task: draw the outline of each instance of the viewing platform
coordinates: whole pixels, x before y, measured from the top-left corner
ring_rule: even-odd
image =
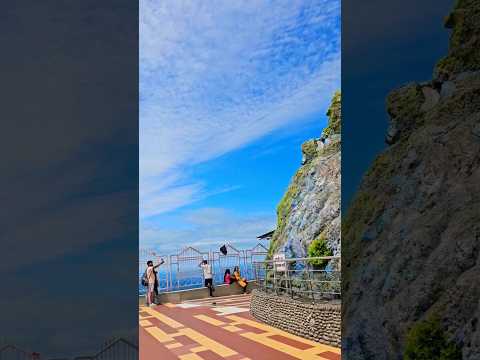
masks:
[[[160,358],[164,360],[217,360],[221,359],[238,360],[288,360],[292,359],[341,360],[340,349],[332,346],[326,345],[300,337],[258,321],[250,313],[250,305],[252,294],[239,294],[183,301],[179,303],[166,303],[152,307],[139,306],[139,323],[140,359],[145,360]]]
[[[265,260],[266,249],[258,246],[250,250],[245,251],[230,247],[227,255],[219,253],[203,253],[191,247],[185,249],[178,254],[162,257],[149,256],[156,259],[156,263],[163,263],[159,279],[159,294],[156,298],[158,306],[145,307],[145,296],[141,293],[139,308],[139,338],[140,360],[158,359],[202,360],[281,360],[285,359],[340,360],[341,289],[340,282],[340,257],[324,257],[297,258]],[[213,268],[215,289],[214,296],[210,298],[208,289],[204,286],[198,264],[206,258]],[[238,283],[223,284],[223,273],[228,269],[238,268],[248,281],[246,295]],[[145,257],[140,263],[139,274],[144,273]]]

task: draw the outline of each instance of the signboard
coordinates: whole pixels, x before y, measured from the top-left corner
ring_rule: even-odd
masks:
[[[286,270],[285,254],[280,253],[273,256],[275,270],[279,272],[285,272]]]

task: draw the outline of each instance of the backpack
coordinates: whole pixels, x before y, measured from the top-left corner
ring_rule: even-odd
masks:
[[[144,286],[148,286],[147,270],[145,270],[144,274],[142,276],[141,280],[141,284]]]

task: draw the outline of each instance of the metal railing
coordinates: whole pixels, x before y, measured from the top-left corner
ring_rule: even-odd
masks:
[[[113,341],[102,349],[96,354],[91,357],[92,360],[138,360],[139,354],[139,350],[137,345],[125,339],[120,338]],[[75,358],[75,360],[81,360],[81,358]],[[91,359],[86,357],[83,359]]]
[[[0,345],[0,360],[36,360],[40,358],[34,353],[30,353],[13,345],[6,344],[2,345]]]
[[[328,256],[330,257],[294,258],[287,259],[263,261],[254,263],[255,273],[255,278],[259,290],[269,293],[273,293],[282,296],[286,296],[303,301],[316,302],[322,302],[328,300],[341,299],[341,264],[340,257]]]
[[[233,274],[233,269],[238,266],[242,276],[248,280],[253,280],[255,276],[254,262],[264,260],[268,252],[267,248],[260,244],[250,249],[238,249],[227,243],[227,256],[217,251],[207,252],[203,252],[193,247],[186,247],[176,254],[170,255],[161,255],[151,250],[141,250],[139,260],[139,282],[146,268],[146,262],[151,259],[156,265],[163,259],[164,263],[157,270],[158,288],[159,292],[165,292],[202,287],[204,283],[202,270],[198,266],[202,260],[206,260],[211,264],[213,273],[214,285],[222,284],[225,271],[228,268]],[[139,286],[139,294],[143,295],[145,291],[145,287]]]
[[[139,356],[139,349],[137,344],[123,338],[117,338],[110,341],[103,346],[100,351],[93,355],[83,356],[78,356],[73,358],[67,357],[57,358],[46,358],[48,360],[138,360]],[[0,360],[40,360],[45,359],[44,357],[37,353],[30,353],[12,345],[0,346]]]

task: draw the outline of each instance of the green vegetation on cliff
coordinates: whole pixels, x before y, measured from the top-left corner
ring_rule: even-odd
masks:
[[[386,99],[386,107],[390,118],[385,140],[389,146],[379,154],[364,176],[355,196],[342,220],[342,321],[350,325],[342,328],[342,339],[349,344],[349,355],[356,359],[370,358],[377,353],[381,359],[427,360],[466,359],[476,360],[480,351],[478,331],[480,284],[478,280],[478,237],[472,236],[477,232],[480,221],[479,211],[471,211],[479,201],[470,194],[478,194],[480,190],[479,182],[471,176],[479,171],[478,155],[480,151],[478,117],[480,106],[478,95],[480,91],[480,6],[479,0],[458,0],[445,25],[452,29],[448,56],[439,62],[433,81],[407,84],[392,91]],[[460,192],[456,189],[469,189]]]
[[[462,354],[460,348],[453,342],[448,340],[444,331],[438,318],[432,316],[432,318],[418,322],[411,328],[407,335],[404,357],[405,360],[430,360],[434,359],[439,360],[462,360]]]
[[[308,257],[314,257],[333,256],[332,252],[327,246],[326,238],[324,233],[321,233],[316,239],[312,241],[308,248]],[[322,260],[316,259],[309,262],[316,267],[323,268],[328,262],[328,260]]]
[[[300,184],[305,183],[305,178],[310,172],[313,166],[311,160],[320,156],[327,156],[339,151],[340,147],[340,140],[332,141],[329,145],[320,146],[320,140],[315,139],[304,142],[302,145],[302,153],[304,154],[305,162],[296,173],[293,177],[286,192],[277,207],[277,226],[270,243],[268,258],[272,257],[274,253],[278,251],[280,247],[285,241],[285,228],[293,207],[295,206],[295,200],[300,190]],[[339,134],[341,129],[341,123],[340,119],[341,113],[341,94],[338,90],[333,97],[329,108],[326,114],[329,118],[327,126],[322,133],[322,138],[326,139],[335,134]]]
[[[332,99],[331,104],[326,114],[328,116],[329,120],[326,128],[323,130],[322,135],[323,138],[326,138],[333,134],[337,134],[341,133],[341,91],[336,91]]]
[[[438,62],[435,69],[436,77],[447,78],[452,74],[468,70],[473,71],[480,69],[480,38],[476,36],[478,29],[478,25],[480,22],[480,2],[477,0],[457,0],[453,10],[445,19],[444,26],[452,30],[448,55]]]
[[[318,147],[317,140],[310,140],[305,142],[301,145],[302,153],[303,153],[307,159],[310,159],[316,156],[318,150],[317,149]]]
[[[292,208],[292,204],[299,190],[298,184],[302,183],[304,178],[308,172],[312,164],[306,164],[299,169],[291,181],[286,193],[285,193],[277,207],[277,226],[273,235],[270,245],[268,254],[268,258],[271,258],[276,251],[278,250],[279,244],[278,240],[281,234],[283,234],[286,224]]]

